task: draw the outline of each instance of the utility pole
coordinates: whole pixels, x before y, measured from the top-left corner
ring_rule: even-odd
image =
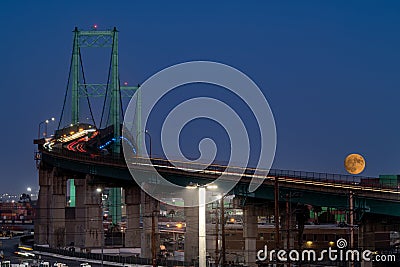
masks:
[[[349,208],[350,230],[350,248],[353,249],[354,247],[354,206],[353,197],[353,193],[354,192],[350,191],[349,196]]]
[[[153,211],[152,214],[152,231],[151,240],[152,258],[152,265],[153,267],[157,267],[156,250],[156,240],[155,235],[156,237],[155,226],[155,219],[154,215],[156,211]]]
[[[104,242],[105,244],[104,235],[104,231],[103,220],[103,216],[101,213],[101,266],[103,267],[104,265]],[[103,213],[102,209],[101,212],[102,213]]]
[[[350,220],[350,249],[354,249],[354,204],[353,195],[353,191],[350,191],[349,194],[349,206],[350,214],[349,212]],[[354,267],[354,262],[352,261],[350,266]],[[359,236],[358,237],[359,239]]]
[[[215,229],[216,233],[215,252],[215,264],[218,265],[219,259],[219,227],[219,223],[218,206],[218,202],[217,205],[215,212],[215,220],[216,220],[215,224],[216,228]]]
[[[221,248],[221,260],[222,258],[221,266],[224,267],[225,267],[226,261],[226,255],[225,236],[225,220],[224,201],[224,197],[222,197],[220,201],[221,209],[221,243],[222,241]]]
[[[290,216],[289,218],[290,214],[289,205],[290,205],[289,201],[289,197],[290,197],[289,193],[287,194],[286,195],[286,224],[287,238],[286,242],[287,250],[290,250]]]
[[[276,175],[275,179],[274,188],[274,199],[275,203],[274,208],[275,214],[274,212],[275,227],[275,231],[276,239],[275,237],[276,245],[276,249],[280,248],[280,238],[279,219],[279,189],[278,178]]]
[[[103,217],[103,205],[104,207],[103,198],[103,194],[102,187],[101,189],[100,187],[96,189],[96,193],[98,193],[100,197],[99,202],[100,217],[101,233],[101,266],[103,267],[104,263],[104,234]]]

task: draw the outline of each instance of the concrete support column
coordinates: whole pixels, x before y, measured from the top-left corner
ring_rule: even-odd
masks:
[[[153,198],[143,191],[141,190],[142,215],[143,219],[143,228],[141,238],[141,257],[146,258],[152,259],[153,239],[154,241],[154,247],[156,251],[156,254],[158,254],[160,249],[160,245],[158,225],[158,217],[160,212],[160,208],[159,201]]]
[[[110,188],[109,191],[109,196],[108,200],[109,204],[109,215],[111,216],[113,225],[114,224],[119,224],[117,223],[121,222],[122,215],[121,210],[121,188],[119,187],[115,187],[117,188]]]
[[[74,179],[76,196],[75,201],[75,223],[74,238],[74,242],[75,246],[81,248],[82,250],[85,246],[85,236],[86,214],[85,200],[86,190],[86,181],[83,176],[82,179]]]
[[[141,191],[138,185],[132,185],[132,186],[125,188],[125,198],[127,221],[127,227],[125,233],[125,247],[133,247],[137,248],[141,247],[141,241],[140,218],[140,209]]]
[[[91,175],[86,175],[85,190],[85,202],[84,204],[86,209],[85,222],[85,248],[97,248],[101,247],[104,238],[103,233],[102,226],[102,220],[101,193],[95,192],[98,186],[92,183],[93,179]]]
[[[52,170],[47,169],[41,164],[39,168],[39,186],[40,186],[38,198],[37,203],[36,215],[34,229],[35,234],[34,236],[35,240],[35,244],[43,245],[45,244],[49,244],[48,235],[49,237],[49,212],[50,208],[51,198],[50,186],[52,182]]]
[[[51,186],[51,195],[50,210],[49,214],[50,218],[49,223],[49,243],[50,247],[65,247],[65,217],[66,195],[66,178],[58,173],[57,174],[57,169],[54,169],[51,177],[52,181]]]
[[[245,258],[245,262],[249,267],[256,266],[256,243],[258,232],[258,217],[254,206],[245,206],[243,210],[243,235],[245,243],[245,253],[244,251]]]
[[[192,262],[193,260],[197,260],[199,253],[199,207],[195,206],[196,207],[185,207],[184,212],[186,223],[185,241],[184,250],[184,260],[187,262]],[[186,198],[188,199],[184,199],[185,206],[189,206],[194,204],[194,199]],[[193,198],[198,199],[198,191],[193,189]]]

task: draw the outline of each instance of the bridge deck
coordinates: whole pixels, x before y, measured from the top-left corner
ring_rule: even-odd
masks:
[[[148,158],[135,157],[127,162],[136,168],[145,171],[149,171],[155,168],[158,172],[175,175],[190,176],[194,176],[201,179],[212,180],[217,178],[224,174],[227,178],[240,176],[242,182],[247,183],[254,177],[264,179],[264,184],[270,185],[277,179],[281,186],[285,186],[310,189],[320,186],[320,190],[331,192],[330,188],[335,190],[339,189],[338,193],[343,192],[342,190],[351,190],[365,196],[369,195],[374,198],[393,200],[400,200],[400,190],[397,184],[391,185],[376,183],[376,178],[347,175],[323,173],[272,169],[270,170],[258,170],[249,168],[233,167],[212,164],[212,165],[195,164],[186,162],[170,161],[158,158],[151,158],[151,165]],[[125,173],[128,169],[127,164],[123,157],[103,156],[94,156],[55,148],[50,151],[45,149],[41,149],[42,154],[46,154],[47,158],[64,159],[68,162],[78,162],[92,166],[92,173],[96,170],[96,166],[106,166],[109,168],[124,170],[124,177],[118,177],[110,176],[114,178],[131,179],[131,176]],[[103,173],[95,173],[101,176]]]

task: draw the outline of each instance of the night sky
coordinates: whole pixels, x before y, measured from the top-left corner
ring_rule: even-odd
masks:
[[[117,27],[120,32],[120,78],[132,84],[141,83],[157,71],[174,64],[192,60],[212,60],[230,65],[244,72],[262,88],[275,116],[278,140],[274,168],[339,173],[344,173],[343,160],[348,153],[358,152],[366,158],[367,166],[363,175],[400,174],[400,126],[399,122],[400,76],[400,3],[396,1],[268,1],[261,2],[205,1],[194,4],[187,1],[129,1],[129,5],[121,1],[0,1],[1,42],[0,79],[1,101],[0,110],[2,121],[1,137],[2,145],[0,179],[0,192],[21,193],[28,185],[37,188],[37,173],[33,157],[34,148],[33,139],[37,137],[38,123],[49,117],[59,118],[68,75],[72,44],[72,31],[75,26],[87,30],[95,23],[101,28]],[[56,125],[49,124],[50,129]]]

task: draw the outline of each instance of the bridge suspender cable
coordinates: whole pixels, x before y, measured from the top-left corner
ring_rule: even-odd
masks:
[[[98,126],[102,127],[102,124],[105,110],[107,98],[109,86],[109,84],[111,73],[112,61],[113,47],[115,46],[112,46],[110,58],[108,74],[107,78],[106,89],[106,93],[105,93],[103,105],[102,110],[100,122],[100,125]],[[107,115],[107,120],[106,125],[108,121],[108,117]]]
[[[72,70],[73,58],[71,54],[71,60],[70,64],[68,77],[67,81],[67,85],[66,87],[64,99],[61,113],[57,129],[59,130],[60,128],[64,113],[64,111],[68,94],[68,91],[70,82],[71,72]],[[75,39],[74,42],[75,44]],[[74,43],[73,46],[74,48]],[[75,36],[74,38],[76,38]]]
[[[88,105],[90,113],[94,126],[96,127],[96,123],[93,114],[89,97],[87,90],[86,80],[85,77],[83,65],[82,58],[80,51],[80,48],[79,50],[79,58],[82,72],[82,76],[84,85],[85,92]]]

